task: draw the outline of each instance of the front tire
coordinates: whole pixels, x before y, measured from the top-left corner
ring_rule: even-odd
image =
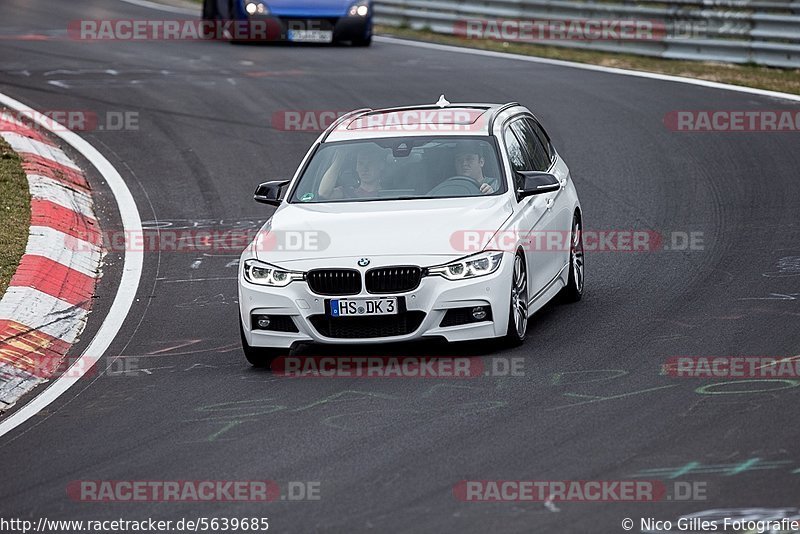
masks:
[[[363,38],[355,39],[351,41],[352,46],[357,47],[369,47],[371,44],[372,40],[372,36],[370,34],[370,36]]]
[[[527,335],[528,315],[528,292],[527,271],[522,253],[518,252],[515,256],[512,278],[512,285],[510,299],[509,320],[507,332],[505,339],[507,345],[512,346],[518,346],[523,343]]]
[[[242,324],[240,318],[240,335],[243,352],[247,360],[253,367],[260,368],[264,368],[269,367],[274,360],[280,356],[281,349],[251,347],[247,342]]]
[[[203,4],[202,15],[202,20],[207,21],[211,21],[216,19],[216,7],[215,0],[204,0]]]
[[[216,0],[204,0],[202,14],[202,20],[205,22],[215,22],[218,18],[218,13],[216,4]],[[205,40],[214,40],[216,37],[214,30],[209,31],[205,24],[201,26],[201,37]]]
[[[584,290],[584,248],[582,236],[582,226],[580,216],[576,211],[573,220],[571,238],[570,242],[569,275],[567,284],[562,290],[562,298],[564,302],[576,302],[581,300]]]

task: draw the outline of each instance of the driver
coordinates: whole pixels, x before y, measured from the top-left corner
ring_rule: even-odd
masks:
[[[465,143],[460,143],[456,149],[455,160],[454,159],[456,173],[457,175],[469,177],[476,181],[482,194],[491,194],[499,190],[499,179],[486,177],[483,172],[485,161],[483,154],[482,148],[478,142],[467,142]]]
[[[337,151],[329,168],[324,174],[319,187],[319,194],[322,198],[339,200],[375,197],[382,188],[381,182],[387,166],[385,151],[376,145],[372,144],[357,149],[356,165],[355,169],[359,184],[348,184],[336,186],[339,177],[347,155],[346,149]]]

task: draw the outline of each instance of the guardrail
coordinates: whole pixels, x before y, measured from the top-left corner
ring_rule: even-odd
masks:
[[[376,22],[384,25],[428,30],[438,33],[463,36],[463,26],[468,21],[540,21],[633,20],[654,22],[664,31],[654,38],[637,40],[587,39],[537,39],[536,44],[628,53],[674,59],[747,63],[786,68],[800,68],[800,1],[780,0],[608,0],[604,1],[556,0],[376,0]]]

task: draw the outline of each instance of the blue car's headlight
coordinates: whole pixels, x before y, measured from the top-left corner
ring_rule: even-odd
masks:
[[[244,267],[244,277],[248,282],[259,285],[274,287],[285,287],[295,280],[301,280],[305,277],[302,272],[288,271],[266,263],[253,259],[245,260]]]
[[[442,276],[450,280],[457,280],[466,279],[489,275],[495,272],[500,267],[503,256],[503,252],[489,251],[470,256],[444,265],[431,267],[427,269],[428,274]]]
[[[352,16],[366,17],[370,11],[370,0],[360,0],[354,3],[349,9],[348,14]]]
[[[262,2],[255,0],[247,0],[245,4],[245,10],[248,14],[252,16],[257,14],[260,15],[265,15],[269,14],[269,10],[267,6]]]

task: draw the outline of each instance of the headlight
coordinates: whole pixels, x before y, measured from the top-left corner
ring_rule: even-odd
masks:
[[[284,287],[296,280],[301,280],[305,277],[302,272],[287,271],[274,266],[254,259],[245,260],[244,269],[244,277],[248,282],[259,285],[275,287]]]
[[[269,13],[268,8],[261,2],[248,1],[245,6],[246,12],[251,16],[256,14],[265,15]]]
[[[369,13],[369,0],[360,0],[352,5],[349,10],[349,16],[355,16],[366,17]]]
[[[502,252],[491,251],[477,254],[445,265],[432,267],[427,270],[429,275],[437,275],[442,276],[450,280],[457,280],[473,278],[488,275],[493,273],[500,267],[503,256]]]

